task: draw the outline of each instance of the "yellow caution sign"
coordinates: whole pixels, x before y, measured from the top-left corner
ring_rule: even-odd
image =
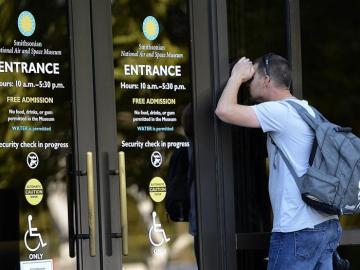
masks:
[[[160,202],[163,201],[166,195],[166,185],[163,179],[159,177],[155,177],[150,181],[149,188],[149,193],[152,200],[156,202]]]
[[[32,205],[38,205],[41,201],[43,197],[43,187],[40,181],[34,178],[28,180],[25,186],[24,191],[26,200]]]

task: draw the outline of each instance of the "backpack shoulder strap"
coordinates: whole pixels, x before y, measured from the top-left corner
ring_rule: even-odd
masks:
[[[301,189],[302,183],[302,179],[296,173],[294,168],[286,157],[282,150],[278,147],[276,143],[273,139],[271,135],[269,133],[269,136],[273,145],[275,146],[280,153],[281,156],[290,172],[294,179],[296,183],[300,190],[303,190]]]
[[[304,107],[300,105],[296,102],[290,100],[286,100],[286,102],[292,106],[297,112],[300,116],[312,129],[316,130],[317,128],[322,122],[327,121],[325,117],[323,117],[323,115],[315,109],[316,108],[311,107],[315,114],[315,117],[312,116]]]

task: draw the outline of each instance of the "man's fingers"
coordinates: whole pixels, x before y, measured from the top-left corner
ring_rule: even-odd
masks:
[[[252,61],[248,58],[244,56],[240,58],[240,59],[234,67],[232,71],[232,73],[237,74],[240,76],[248,77],[253,75],[253,70],[254,70]]]
[[[239,63],[248,63],[252,64],[252,61],[248,58],[244,56],[241,58],[240,59],[238,62]]]
[[[250,59],[245,56],[244,56],[242,57],[241,57],[239,61],[246,61]]]

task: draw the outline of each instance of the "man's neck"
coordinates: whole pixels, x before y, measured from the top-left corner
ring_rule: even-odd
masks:
[[[273,91],[271,97],[270,95],[270,100],[276,101],[281,100],[292,98],[295,98],[290,92],[288,89],[284,90],[285,89],[278,90],[280,89],[275,89],[277,90]]]

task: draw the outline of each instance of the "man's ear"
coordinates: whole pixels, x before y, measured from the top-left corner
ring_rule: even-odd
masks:
[[[270,76],[266,75],[265,75],[263,79],[263,84],[264,88],[269,88],[270,86],[271,79]]]

